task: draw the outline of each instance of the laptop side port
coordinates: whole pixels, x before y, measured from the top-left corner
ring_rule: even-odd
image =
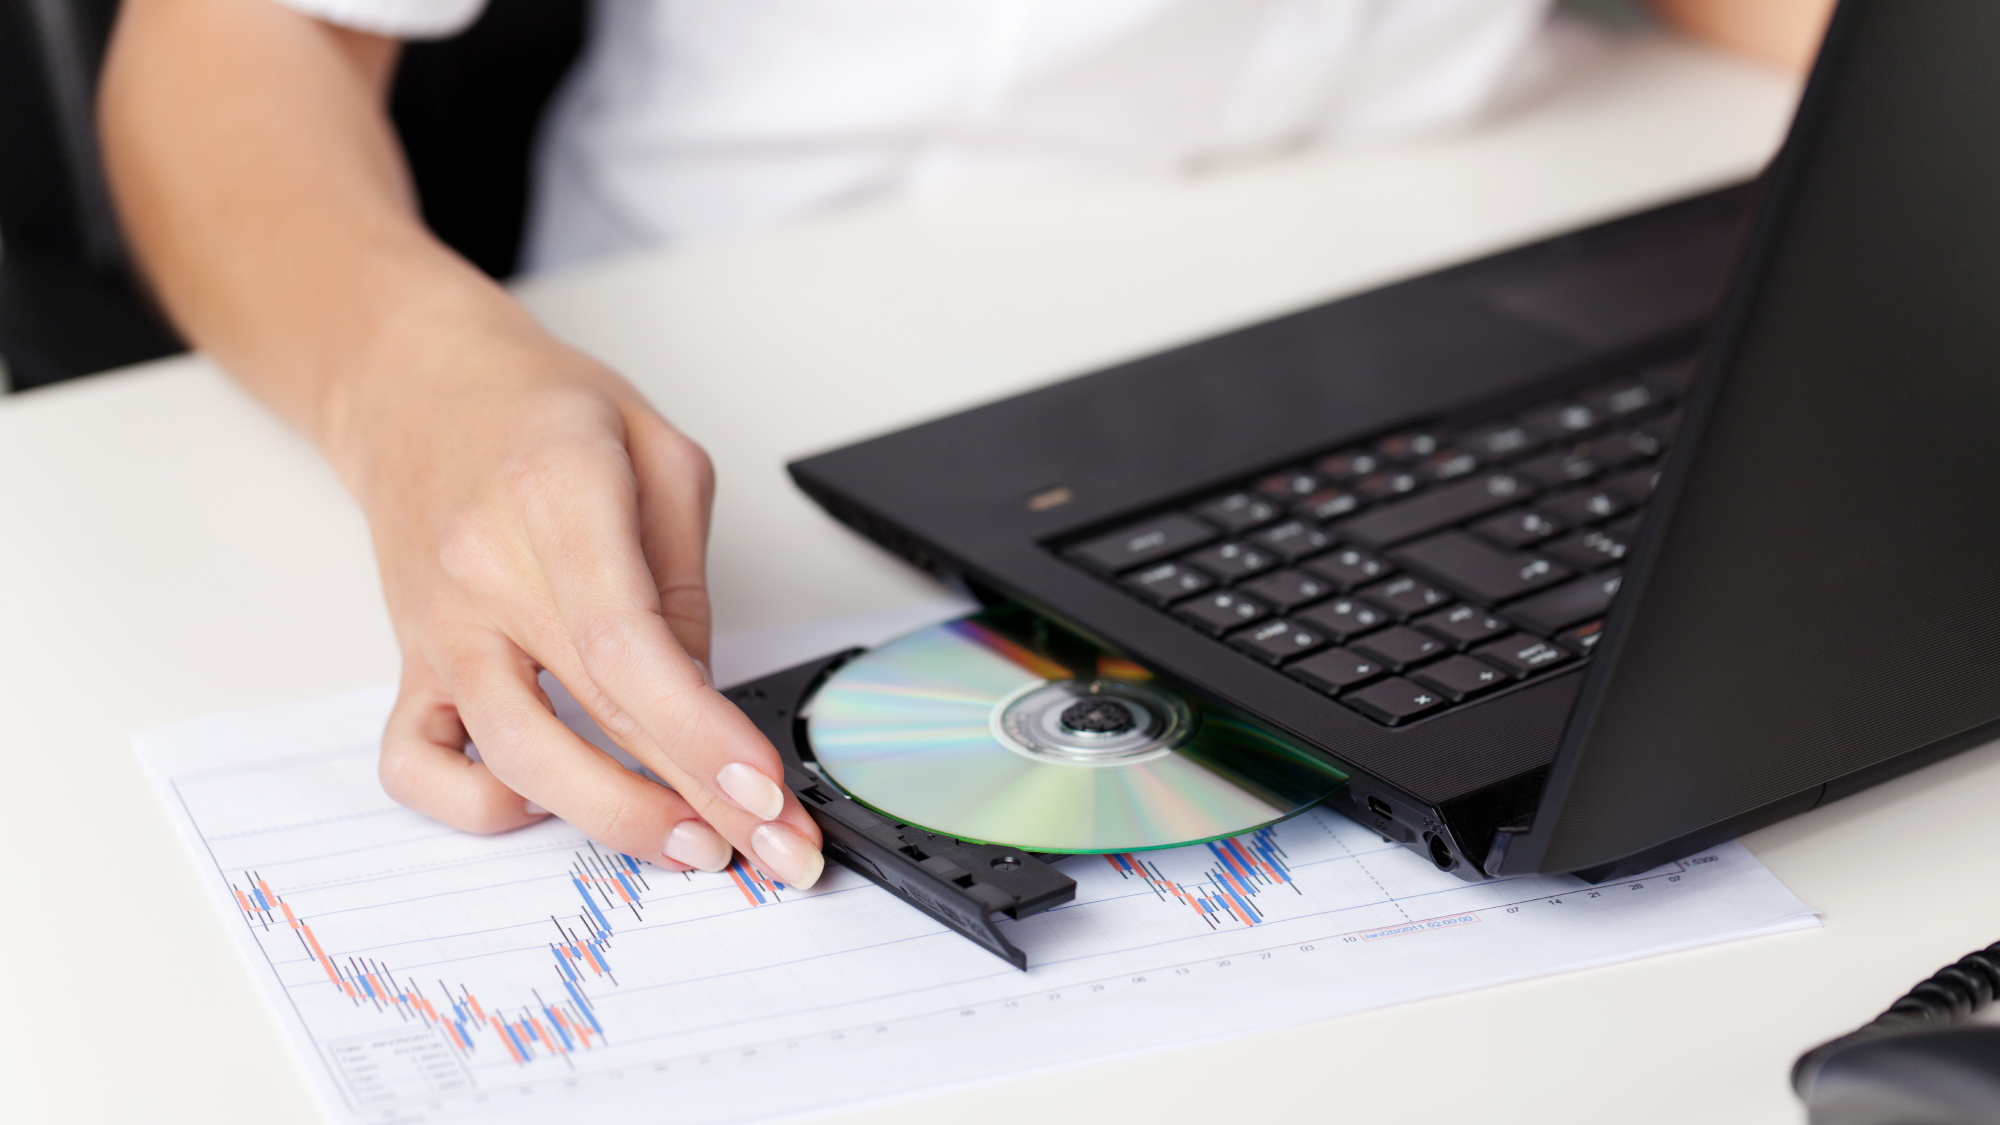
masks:
[[[1326,806],[1379,835],[1385,842],[1399,844],[1433,864],[1437,869],[1469,882],[1482,882],[1488,877],[1464,855],[1457,827],[1444,821],[1438,810],[1424,806],[1410,796],[1365,776],[1350,779],[1349,784],[1327,799]]]
[[[1425,833],[1430,858],[1440,871],[1451,871],[1456,861],[1450,846],[1443,836],[1433,833]]]
[[[1357,788],[1351,780],[1344,793],[1345,801],[1338,802],[1328,801],[1347,816],[1383,836],[1385,840],[1413,847],[1420,846],[1410,818],[1397,816],[1397,805],[1383,796],[1367,791],[1376,785],[1365,781],[1362,788]]]

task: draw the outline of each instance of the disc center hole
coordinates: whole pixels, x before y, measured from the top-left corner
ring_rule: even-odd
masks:
[[[1076,733],[1094,735],[1112,735],[1125,733],[1135,728],[1137,722],[1130,708],[1116,700],[1097,698],[1080,700],[1063,711],[1059,719],[1063,727]]]

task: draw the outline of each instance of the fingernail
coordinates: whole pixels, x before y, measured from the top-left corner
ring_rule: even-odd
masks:
[[[751,834],[751,841],[759,861],[788,886],[799,889],[811,888],[821,876],[824,866],[824,856],[804,838],[788,826],[777,821],[759,825]]]
[[[741,809],[764,821],[773,820],[783,811],[785,792],[782,787],[754,767],[742,762],[732,762],[722,768],[716,776],[716,783],[724,795]]]
[[[708,664],[704,661],[697,659],[694,662],[700,671],[707,686],[711,689],[715,689],[716,683],[713,673]]]
[[[722,837],[706,824],[696,820],[685,820],[676,825],[666,836],[661,850],[668,857],[703,871],[718,872],[728,867],[733,849]]]
[[[525,811],[527,815],[534,816],[541,816],[548,815],[550,810],[545,808],[530,800],[525,803]]]

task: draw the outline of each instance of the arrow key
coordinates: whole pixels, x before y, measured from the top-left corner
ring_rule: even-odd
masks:
[[[1422,686],[1400,677],[1390,677],[1341,697],[1341,701],[1379,722],[1393,726],[1446,706],[1447,699],[1435,689]]]
[[[1433,687],[1455,702],[1506,684],[1511,679],[1490,664],[1466,656],[1452,656],[1412,672],[1412,678],[1424,686]]]

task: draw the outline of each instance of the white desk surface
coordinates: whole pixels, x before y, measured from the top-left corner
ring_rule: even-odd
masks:
[[[752,628],[868,610],[930,594],[928,584],[819,515],[782,477],[784,459],[1745,175],[1759,167],[1781,134],[1795,91],[1785,79],[1680,46],[1638,40],[1589,63],[1563,90],[1480,132],[1408,147],[1233,169],[1191,183],[1131,182],[1003,194],[845,215],[748,241],[615,263],[526,284],[523,296],[559,332],[625,371],[713,453],[722,473],[712,568],[720,628]],[[164,721],[393,681],[397,664],[360,518],[311,449],[266,416],[203,360],[184,358],[0,402],[0,739],[9,796],[0,802],[0,957],[13,1001],[0,1025],[0,1104],[8,1121],[309,1121],[315,1109],[126,745],[130,730]],[[1990,808],[2000,793],[2000,748],[1988,747],[1750,837],[1748,845],[1825,918],[1826,926],[1379,1011],[1176,1053],[1135,1058],[867,1113],[871,1122],[1387,1120],[1798,1122],[1785,1077],[1796,1052],[1865,1019],[1934,967],[2000,936],[2000,902],[1989,894]]]

